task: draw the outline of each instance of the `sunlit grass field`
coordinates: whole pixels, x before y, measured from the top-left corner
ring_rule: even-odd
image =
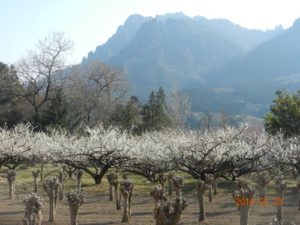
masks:
[[[100,185],[95,185],[93,180],[89,175],[85,173],[82,179],[82,191],[87,194],[86,203],[82,205],[79,211],[79,224],[86,225],[100,225],[121,224],[122,210],[115,210],[115,202],[109,201],[108,190],[108,182],[105,175]],[[0,225],[21,225],[24,212],[24,205],[22,202],[23,196],[33,190],[33,181],[32,172],[41,169],[37,166],[35,167],[21,168],[17,169],[16,188],[16,196],[15,200],[8,200],[8,186],[4,178],[1,179],[0,186]],[[228,224],[232,225],[239,224],[239,214],[233,200],[232,195],[234,188],[234,182],[220,179],[218,186],[219,193],[214,197],[213,202],[208,202],[208,191],[205,195],[205,203],[207,220],[206,223],[219,225]],[[131,221],[128,224],[146,225],[155,224],[153,216],[154,202],[150,194],[150,192],[155,184],[148,181],[143,177],[127,173],[134,183],[134,192]],[[185,225],[198,224],[198,206],[196,188],[197,181],[189,175],[185,173],[177,171],[171,171],[177,175],[184,177],[183,197],[188,200],[189,205],[184,213],[180,224]],[[259,199],[256,195],[254,204],[250,212],[250,224],[269,224],[272,219],[275,215],[275,208],[272,204],[271,201],[276,195],[275,188],[271,185],[266,196],[270,201],[268,205],[264,206],[259,205]],[[287,180],[288,188],[284,196],[283,217],[287,220],[291,220],[297,224],[300,224],[300,213],[297,207],[295,182],[292,178]],[[56,225],[65,225],[69,224],[69,209],[65,199],[57,205],[56,220]],[[45,203],[43,211],[43,224],[47,224],[48,216],[48,199],[41,187],[40,179],[38,177],[38,194],[44,197]],[[62,167],[49,165],[44,167],[44,175],[52,176],[57,175]],[[66,175],[64,184],[65,192],[74,189],[76,183],[75,178],[69,179]],[[255,186],[255,181],[254,177],[244,177],[243,179],[250,180]],[[5,176],[6,169],[2,167],[1,176]],[[121,179],[123,173],[119,172],[119,178]]]

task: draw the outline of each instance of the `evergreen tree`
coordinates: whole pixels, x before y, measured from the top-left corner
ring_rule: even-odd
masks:
[[[300,91],[294,94],[287,93],[283,91],[279,91],[276,93],[277,97],[273,102],[275,103],[271,106],[271,110],[265,117],[265,129],[271,134],[275,134],[279,132],[283,133],[285,137],[289,137],[294,136],[300,134]]]
[[[127,130],[135,133],[139,131],[140,127],[142,124],[142,119],[140,111],[140,106],[138,98],[136,96],[132,96],[125,106],[120,104],[117,106],[114,112],[111,117],[111,123],[120,127]]]
[[[166,99],[165,94],[163,88],[160,87],[158,91],[156,92],[152,91],[149,97],[148,104],[144,105],[142,113],[143,117],[143,128],[146,130],[159,130],[165,127],[171,126],[172,122],[170,121],[172,121],[167,111]]]
[[[5,125],[9,128],[11,128],[17,124],[24,121],[24,117],[23,113],[24,111],[24,105],[18,95],[22,91],[22,87],[18,77],[15,69],[13,66],[9,66],[1,62],[0,63],[0,127]]]
[[[63,98],[62,92],[63,91],[59,90],[55,93],[54,99],[50,102],[50,104],[46,109],[42,111],[41,115],[39,118],[39,124],[43,126],[43,127],[52,126],[68,127],[68,114],[67,105]]]

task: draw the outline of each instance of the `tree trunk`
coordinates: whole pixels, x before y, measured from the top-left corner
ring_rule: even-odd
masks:
[[[282,207],[281,206],[277,206],[276,209],[276,216],[277,220],[281,222],[282,220]]]
[[[158,178],[158,182],[159,182],[163,189],[164,191],[165,185],[165,181],[164,174],[162,173],[160,173]]]
[[[78,210],[75,210],[71,212],[71,213],[70,219],[71,225],[77,225],[77,218]]]
[[[124,202],[124,210],[123,214],[122,223],[130,221],[129,220],[129,211],[128,209],[129,201],[128,197],[129,199],[129,193],[126,191],[123,192]]]
[[[12,200],[14,199],[14,182],[9,182],[9,199]]]
[[[181,198],[182,195],[181,190],[182,192],[183,182],[183,177],[178,176],[174,176],[172,179],[173,182],[172,187],[173,189],[174,187],[175,191],[176,197]]]
[[[85,194],[78,192],[71,191],[67,193],[66,196],[69,207],[70,213],[70,224],[72,225],[76,225],[78,224],[77,219],[78,212],[81,205],[84,203],[85,199]]]
[[[282,176],[277,176],[275,182],[277,195],[276,197],[278,201],[276,201],[276,217],[279,223],[282,223],[282,206],[284,194],[285,189],[286,191],[287,186],[285,181],[283,179],[285,178]]]
[[[133,192],[129,193],[128,200],[128,212],[129,216],[131,216],[131,212],[132,198],[132,193]]]
[[[55,208],[54,201],[54,197],[53,197],[49,199],[49,220],[47,221],[51,222],[54,222],[55,220]]]
[[[59,200],[63,200],[64,196],[64,176],[63,172],[60,171],[59,174],[58,178],[61,185],[59,191]]]
[[[121,209],[120,200],[119,196],[118,195],[118,188],[117,187],[119,186],[115,185],[114,184],[114,189],[116,201],[116,209],[119,210]]]
[[[121,191],[123,195],[124,199],[124,210],[123,215],[122,222],[128,222],[130,218],[131,210],[131,203],[133,191],[133,184],[132,180],[127,180],[129,179],[122,181],[121,186]]]
[[[44,181],[43,186],[43,188],[46,193],[47,193],[49,200],[49,222],[54,222],[55,218],[56,205],[57,203],[59,190],[61,185],[57,177],[49,177]]]
[[[81,190],[81,180],[83,175],[83,171],[81,170],[77,170],[76,177],[76,189],[79,193]]]
[[[100,185],[102,181],[102,177],[98,174],[92,176],[94,180],[95,184]]]
[[[33,190],[34,188],[33,192],[36,193],[37,193],[37,177],[34,177],[34,186]]]
[[[298,181],[297,186],[297,193],[298,207],[298,211],[300,211],[300,181]]]
[[[111,167],[107,165],[102,168],[100,173],[98,174],[93,174],[89,173],[92,177],[94,180],[95,184],[99,185],[100,184],[102,183],[102,179],[105,175],[106,173],[110,168]],[[88,173],[87,170],[86,172]]]
[[[168,176],[168,195],[171,196],[172,196],[173,190],[173,181],[172,180],[174,175],[170,173]]]
[[[16,178],[16,174],[15,170],[10,170],[12,169],[8,170],[6,177],[8,182],[9,188],[9,199],[13,200],[14,198],[14,193],[15,195],[14,190],[15,192],[14,187],[14,183]]]
[[[218,178],[213,178],[213,184],[212,182],[213,190],[213,194],[216,195],[218,194]]]
[[[119,200],[120,208],[121,210],[122,197],[122,192],[120,190],[119,195]]]
[[[212,188],[212,184],[209,184],[209,202],[212,202],[213,197],[212,196],[213,192]]]
[[[40,197],[35,193],[30,193],[24,198],[24,202],[26,207],[25,210],[25,215],[23,221],[23,225],[41,225],[42,221],[42,214],[41,209],[43,206],[43,199]]]
[[[113,201],[113,187],[110,183],[109,185],[109,200],[112,201]]]
[[[300,165],[298,163],[295,168],[296,168],[297,173],[296,176],[300,176]]]
[[[205,184],[203,180],[199,180],[197,186],[197,192],[199,207],[199,222],[203,221],[205,220],[205,216],[204,199],[204,195],[206,188]]]
[[[278,201],[276,204],[276,217],[277,219],[281,224],[282,220],[282,206]],[[277,190],[277,198],[282,199],[283,199],[284,191],[280,190]]]
[[[42,160],[40,167],[40,182],[44,181],[43,180],[43,175],[44,167],[44,163]]]
[[[250,206],[248,205],[243,205],[245,206],[240,206],[240,225],[248,225],[249,211]]]
[[[206,220],[205,219],[205,215],[204,200],[203,195],[199,194],[198,195],[199,211],[199,222]]]

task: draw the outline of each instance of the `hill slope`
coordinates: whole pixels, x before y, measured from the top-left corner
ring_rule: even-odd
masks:
[[[247,83],[268,82],[287,85],[292,84],[296,84],[300,79],[300,65],[299,61],[300,57],[300,19],[298,19],[291,28],[285,31],[281,34],[262,44],[250,52],[238,61],[217,71],[215,71],[206,75],[206,82],[215,86],[234,85]]]
[[[115,35],[105,44],[96,48],[95,52],[90,52],[87,58],[82,61],[98,59],[114,65],[120,67],[124,70],[132,84],[133,93],[143,98],[147,96],[151,90],[163,85],[167,89],[176,86],[182,88],[187,88],[191,86],[195,83],[203,82],[204,75],[211,71],[221,68],[230,62],[234,62],[242,57],[255,47],[282,32],[281,28],[271,31],[264,32],[256,30],[250,30],[234,24],[227,20],[209,20],[202,17],[197,17],[191,18],[180,13],[159,16],[155,18],[145,18],[138,15],[130,16],[123,26],[119,27]]]

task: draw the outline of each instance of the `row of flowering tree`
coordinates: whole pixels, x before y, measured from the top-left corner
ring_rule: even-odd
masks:
[[[207,132],[188,130],[166,130],[158,132],[147,132],[139,136],[124,132],[114,127],[105,128],[101,125],[93,128],[88,128],[81,134],[70,134],[62,130],[51,130],[47,133],[34,133],[32,127],[25,125],[19,125],[12,130],[0,129],[0,167],[4,166],[14,170],[19,164],[40,164],[41,176],[43,176],[43,166],[47,164],[55,164],[78,170],[82,170],[93,178],[96,184],[100,184],[107,171],[111,168],[132,172],[142,176],[152,182],[158,181],[160,174],[176,169],[186,172],[196,179],[201,179],[205,181],[208,177],[220,177],[233,180],[238,177],[269,168],[273,165],[283,166],[296,169],[300,174],[300,141],[296,138],[287,140],[280,137],[270,137],[261,131],[257,132],[250,131],[246,126],[235,128],[229,127]]]
[[[190,130],[166,130],[158,132],[146,132],[139,136],[124,132],[114,127],[105,128],[101,125],[93,128],[87,128],[82,134],[70,134],[62,130],[51,130],[46,133],[33,132],[33,128],[28,125],[20,125],[11,130],[0,128],[0,167],[5,166],[11,169],[16,169],[19,164],[39,164],[43,175],[43,166],[47,164],[59,164],[63,166],[82,170],[88,174],[99,184],[106,173],[111,168],[132,172],[143,176],[152,182],[157,181],[160,174],[176,169],[186,172],[195,178],[205,180],[210,176],[216,176],[234,180],[236,178],[250,173],[267,169],[274,165],[293,169],[300,175],[300,140],[296,138],[285,139],[281,136],[271,137],[262,131],[252,131],[245,126],[235,128],[229,127],[206,132]]]
[[[199,208],[199,221],[205,220],[205,212],[203,198],[205,191],[209,190],[209,201],[212,201],[212,192],[217,193],[217,182],[219,178],[231,180],[256,172],[260,172],[274,168],[281,169],[283,173],[289,173],[295,171],[295,176],[300,174],[300,141],[297,137],[286,139],[282,135],[270,136],[263,131],[250,129],[246,126],[241,126],[236,128],[230,127],[208,131],[184,130],[178,130],[172,129],[160,131],[146,132],[141,135],[134,135],[114,127],[105,128],[101,125],[92,128],[88,128],[80,134],[71,134],[63,130],[50,130],[46,133],[34,131],[33,127],[26,125],[19,125],[10,130],[4,128],[0,130],[0,166],[6,166],[9,170],[7,176],[10,186],[9,195],[13,199],[13,190],[16,174],[15,169],[22,164],[40,165],[40,170],[35,175],[35,180],[39,173],[41,181],[48,175],[43,172],[44,165],[54,164],[73,171],[77,171],[78,190],[80,190],[80,181],[83,171],[95,180],[95,184],[100,184],[107,171],[112,168],[121,171],[131,172],[144,177],[151,182],[159,182],[164,190],[165,179],[164,174],[173,170],[179,170],[187,173],[198,180],[196,188],[198,194]],[[258,181],[263,191],[267,183],[264,178]],[[170,184],[174,183],[173,175],[169,174]],[[299,206],[300,210],[300,181],[299,183]]]

